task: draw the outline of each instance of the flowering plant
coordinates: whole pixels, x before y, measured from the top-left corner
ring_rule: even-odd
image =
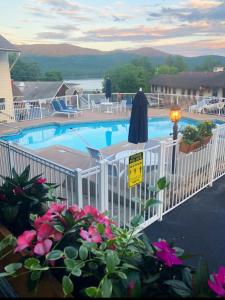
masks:
[[[206,122],[201,122],[203,123],[198,124],[197,129],[198,127],[198,132],[199,136],[203,138],[205,137],[212,136],[212,128],[213,130],[216,126],[213,122],[209,121],[204,121]]]
[[[4,179],[4,183],[0,187],[0,217],[2,222],[16,235],[20,234],[26,229],[31,228],[30,221],[30,214],[37,214],[41,215],[45,212],[46,206],[47,201],[56,201],[57,199],[54,194],[54,191],[57,186],[54,184],[45,182],[48,181],[40,175],[38,175],[30,179],[29,180],[30,169],[30,165],[19,175],[13,168],[12,173],[12,177],[1,177]]]
[[[45,272],[52,272],[61,283],[64,294],[85,297],[188,297],[209,295],[213,296],[212,289],[219,295],[224,295],[224,282],[223,269],[219,271],[219,275],[214,274],[210,281],[204,262],[200,262],[193,279],[193,268],[185,264],[186,255],[184,251],[163,239],[150,243],[145,234],[137,232],[137,228],[143,220],[143,211],[152,206],[158,205],[157,194],[169,185],[163,177],[157,182],[157,187],[151,190],[153,197],[143,204],[141,213],[133,218],[129,227],[118,228],[115,221],[109,218],[107,214],[99,212],[96,208],[88,205],[82,209],[75,205],[67,207],[63,204],[53,203],[42,216],[37,215],[33,216],[33,228],[25,231],[18,237],[14,249],[14,253],[20,253],[24,255],[19,262],[10,264],[4,267],[0,276],[20,276],[20,272],[29,274],[29,282],[33,287],[37,287]],[[7,246],[7,241],[12,243],[12,238],[7,238],[0,243],[0,250]]]
[[[182,130],[181,131],[182,135],[183,133],[182,140],[185,144],[191,144],[199,140],[199,136],[197,128],[194,126],[189,125],[187,126]]]

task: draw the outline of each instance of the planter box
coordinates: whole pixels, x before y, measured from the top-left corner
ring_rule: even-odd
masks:
[[[181,141],[180,144],[179,150],[184,153],[187,154],[196,150],[199,148],[200,148],[201,145],[200,141],[197,141],[191,144],[187,144]]]
[[[187,144],[182,141],[180,142],[179,151],[184,153],[187,154],[191,152],[195,151],[201,147],[201,146],[206,145],[210,142],[211,138],[211,136],[210,136],[203,138],[203,139],[202,143],[201,141],[197,141],[191,144]]]
[[[50,274],[45,273],[40,281],[38,286],[37,293],[28,290],[27,285],[27,274],[19,276],[14,278],[10,277],[6,277],[6,278],[20,298],[21,297],[27,297],[31,298],[36,297],[43,298],[47,297],[54,298],[63,298],[64,296],[60,283]],[[21,255],[18,253],[15,254],[11,253],[8,255],[0,261],[0,272],[2,272],[2,267],[10,263],[14,263],[19,261],[21,259]],[[12,233],[9,230],[0,223],[0,238],[1,240],[3,238]],[[9,248],[8,251],[10,250]]]

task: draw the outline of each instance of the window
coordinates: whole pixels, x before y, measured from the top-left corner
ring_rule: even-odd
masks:
[[[157,85],[155,85],[155,92],[157,92]]]
[[[163,93],[163,86],[161,86],[161,93]]]
[[[5,98],[0,98],[0,110],[5,110]]]
[[[176,94],[176,88],[173,88],[173,94]]]
[[[167,95],[167,92],[168,88],[166,86],[165,88],[165,92]]]
[[[184,95],[185,95],[185,89],[182,89],[181,94]]]
[[[189,94],[187,95],[191,95],[191,89],[188,89],[187,93]]]
[[[193,95],[196,96],[196,90],[194,88],[193,93]]]
[[[171,88],[169,88],[169,94],[171,94]]]
[[[218,89],[217,88],[213,88],[212,92],[212,96],[217,97],[218,95]]]

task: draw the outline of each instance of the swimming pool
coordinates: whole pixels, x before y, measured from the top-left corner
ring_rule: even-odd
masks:
[[[87,123],[81,123],[77,124],[73,123],[68,124],[52,124],[29,128],[24,129],[17,134],[0,137],[4,140],[13,142],[30,149],[34,150],[44,148],[55,145],[59,145],[69,147],[86,153],[86,146],[88,145],[99,149],[122,142],[127,141],[129,129],[129,120],[118,120],[116,121],[93,122]],[[172,132],[172,127],[173,125],[167,117],[154,117],[148,119],[148,126],[149,138],[169,137]],[[179,129],[184,126],[189,125],[196,125],[200,122],[196,120],[183,117],[179,123]],[[215,121],[215,123],[220,124],[220,121]]]

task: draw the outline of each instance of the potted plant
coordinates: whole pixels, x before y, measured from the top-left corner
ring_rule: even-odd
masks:
[[[211,139],[212,135],[212,131],[216,126],[213,122],[209,121],[207,121],[200,123],[197,127],[199,136],[201,141],[204,145],[208,144]]]
[[[187,125],[181,132],[183,135],[180,144],[179,150],[182,152],[187,154],[199,148],[201,144],[199,138],[199,136],[197,128],[195,126]]]
[[[13,168],[12,171],[12,177],[1,177],[4,179],[4,183],[0,187],[0,219],[3,224],[16,236],[20,234],[25,230],[31,228],[30,219],[30,214],[37,214],[42,215],[45,211],[47,206],[47,202],[52,201],[62,200],[62,198],[57,198],[54,193],[54,191],[57,185],[51,183],[47,183],[47,180],[39,175],[29,179],[30,170],[30,166],[27,166],[23,172],[19,175]]]

